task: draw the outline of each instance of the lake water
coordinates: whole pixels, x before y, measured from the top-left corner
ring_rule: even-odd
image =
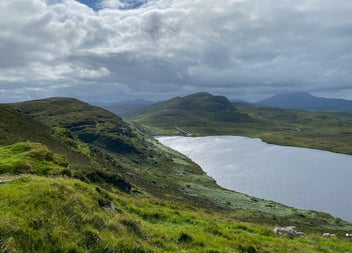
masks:
[[[265,143],[258,139],[234,136],[183,137],[176,136],[174,137],[156,137],[161,143],[184,154],[200,165],[207,174],[215,179],[222,187],[230,189],[257,197],[282,203],[302,209],[307,209],[325,212],[352,222],[352,156],[311,149],[279,146]]]

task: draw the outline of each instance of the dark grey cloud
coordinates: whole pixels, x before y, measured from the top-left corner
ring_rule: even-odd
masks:
[[[204,90],[216,93],[251,99],[258,99],[278,92],[299,91],[309,91],[317,94],[352,99],[352,17],[352,4],[347,1],[310,0],[294,1],[255,0],[197,1],[175,0],[126,1],[112,0],[88,1],[82,3],[72,0],[9,0],[0,4],[0,101],[17,100],[56,95],[75,96],[86,100],[103,99],[108,100],[134,96],[161,98]]]

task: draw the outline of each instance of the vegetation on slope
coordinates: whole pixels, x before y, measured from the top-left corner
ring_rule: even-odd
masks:
[[[52,128],[52,135],[57,140],[63,143],[73,151],[85,154],[93,167],[72,169],[73,175],[81,179],[96,182],[108,182],[118,187],[118,183],[114,184],[114,178],[120,178],[124,181],[139,187],[161,197],[177,198],[181,196],[192,199],[193,197],[183,192],[179,184],[188,180],[194,183],[215,185],[214,180],[208,178],[200,168],[185,157],[178,154],[179,158],[173,161],[174,154],[166,154],[161,146],[153,138],[145,135],[123,121],[117,116],[110,112],[74,99],[64,98],[52,98],[43,100],[32,101],[11,105],[18,110]],[[192,176],[186,177],[181,173],[187,173]]]
[[[55,154],[49,151],[47,146],[38,143],[26,142],[22,142],[21,143],[17,143],[8,146],[0,147],[0,174],[8,173],[15,174],[20,174],[27,173],[44,175],[53,174],[62,174],[67,168],[68,164],[63,156],[58,154]]]
[[[141,154],[140,150],[137,150],[133,142],[138,139],[127,124],[119,117],[103,109],[89,105],[78,100],[69,98],[50,98],[50,99],[30,101],[22,103],[16,104],[15,108],[19,110],[23,113],[31,116],[49,126],[54,126],[63,128],[69,130],[72,135],[83,142],[104,148],[110,151],[125,154]]]
[[[247,114],[238,112],[228,99],[222,96],[213,96],[208,93],[197,93],[195,94],[183,97],[179,97],[163,102],[151,105],[139,111],[133,113],[132,115],[139,115],[138,119],[140,119],[144,124],[144,121],[152,123],[157,126],[167,125],[171,127],[178,125],[182,126],[186,125],[191,117],[193,125],[201,128],[207,126],[211,122],[229,123],[230,122],[246,122],[250,120]]]
[[[73,99],[54,98],[11,105],[0,105],[1,174],[0,179],[11,181],[0,185],[0,252],[226,252],[251,252],[255,249],[265,252],[296,251],[311,252],[322,250],[326,252],[345,252],[348,241],[339,239],[323,239],[317,234],[325,231],[341,234],[352,230],[351,224],[322,213],[300,210],[269,201],[262,200],[221,188],[195,164],[184,156],[159,144],[156,140],[143,134],[113,114],[101,109]],[[289,240],[275,236],[271,231],[275,225],[297,225],[311,236],[307,239]],[[23,176],[24,172],[48,177]],[[91,142],[85,139],[87,133],[94,137]],[[106,143],[111,141],[115,144],[111,147]],[[125,150],[126,145],[130,145],[131,149]]]
[[[224,106],[229,106],[226,112],[226,117],[232,120],[222,120],[218,118],[224,115],[217,113],[214,114],[211,110],[206,110],[200,111],[191,107],[183,110],[181,105],[175,109],[173,105],[175,99],[171,100],[148,107],[134,115],[130,120],[144,125],[154,134],[179,134],[175,127],[176,126],[194,135],[237,135],[260,138],[266,142],[284,145],[314,148],[348,154],[352,154],[352,114],[348,113],[318,112],[311,112],[288,110],[273,108],[259,108],[242,103],[235,103],[230,106],[223,100]],[[186,97],[192,99],[193,103],[203,103],[208,104],[217,97],[207,94],[203,94],[203,99],[194,100],[192,96]],[[183,102],[182,98],[176,100]],[[198,108],[203,106],[199,104]]]
[[[307,238],[295,239],[289,239],[277,236],[272,232],[272,228],[264,225],[240,222],[230,215],[218,212],[207,212],[179,203],[175,204],[157,199],[145,193],[133,193],[129,194],[114,190],[106,191],[98,186],[67,178],[53,178],[33,176],[6,176],[5,178],[12,181],[0,186],[0,246],[0,252],[24,252],[28,253],[53,252],[351,252],[349,239],[325,238],[315,233],[308,233]]]
[[[237,213],[239,219],[256,221],[261,223],[290,225],[294,224],[309,228],[313,226],[317,228],[341,230],[349,229],[350,224],[320,213],[299,210],[276,203],[257,199],[252,197],[223,189],[216,185],[215,181],[204,173],[199,167],[186,157],[159,144],[156,140],[142,133],[112,113],[74,99],[64,98],[53,98],[43,100],[31,101],[13,105],[19,111],[40,121],[53,129],[53,136],[76,153],[83,153],[89,161],[90,166],[70,168],[72,176],[87,182],[98,183],[105,187],[117,187],[128,192],[132,190],[142,190],[164,199],[189,203],[202,208],[217,210],[230,210]],[[184,107],[183,103],[192,104],[191,100],[201,101],[214,99],[210,94],[199,93],[172,103],[176,107]],[[220,110],[230,111],[231,105],[225,97],[215,97],[214,101],[209,102],[197,108],[207,108],[214,105]],[[85,138],[87,134],[94,136],[94,141],[87,143]],[[128,152],[122,149],[127,145],[131,146]],[[107,142],[114,146],[108,146]]]

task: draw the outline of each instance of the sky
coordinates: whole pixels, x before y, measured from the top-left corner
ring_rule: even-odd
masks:
[[[203,91],[234,98],[256,101],[278,93],[305,91],[319,96],[352,99],[352,1],[338,0],[222,0],[79,0],[9,0],[0,2],[0,102],[12,102],[56,96],[74,97],[87,101],[110,102],[143,98],[156,101]]]

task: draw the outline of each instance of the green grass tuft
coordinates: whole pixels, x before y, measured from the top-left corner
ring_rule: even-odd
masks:
[[[53,174],[59,174],[66,168],[68,164],[63,156],[58,154],[55,154],[49,151],[47,146],[38,143],[28,142],[21,142],[8,146],[0,147],[0,174],[7,173],[16,174],[27,173],[44,175]]]

